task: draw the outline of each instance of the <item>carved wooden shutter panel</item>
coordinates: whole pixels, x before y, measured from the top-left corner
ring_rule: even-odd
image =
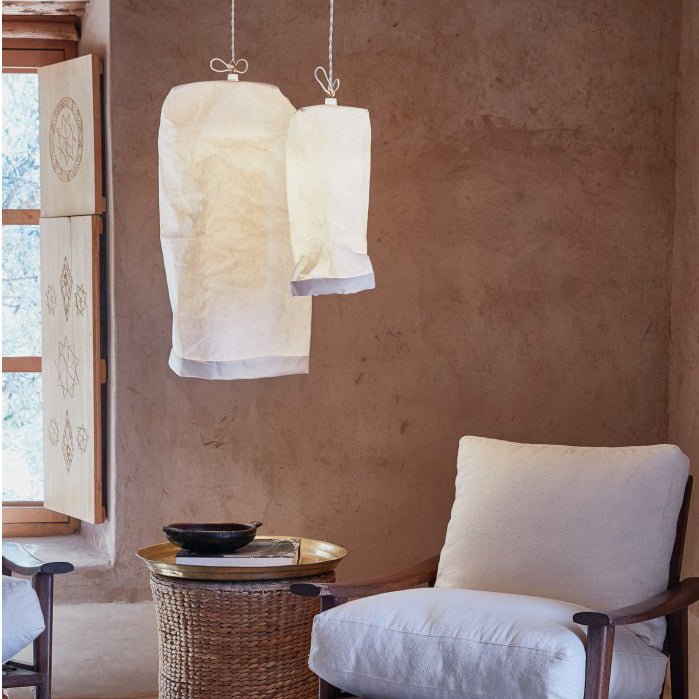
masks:
[[[85,521],[96,523],[105,520],[102,496],[102,412],[101,389],[102,372],[100,338],[100,256],[102,216],[105,206],[102,188],[102,154],[99,56],[89,55],[39,69],[41,188],[42,379],[43,387],[45,506]]]

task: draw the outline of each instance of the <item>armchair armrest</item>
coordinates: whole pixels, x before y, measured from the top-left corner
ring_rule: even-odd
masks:
[[[310,597],[330,597],[342,599],[363,597],[388,592],[411,588],[423,584],[433,585],[436,578],[439,556],[435,556],[400,572],[355,583],[295,583],[290,586],[291,592],[298,595]]]
[[[665,591],[643,602],[607,612],[578,612],[573,617],[573,622],[587,626],[610,626],[634,624],[669,615],[685,609],[699,600],[699,577],[686,579],[672,586]]]
[[[44,562],[38,559],[29,553],[25,547],[15,542],[3,542],[2,547],[2,562],[3,572],[7,570],[13,573],[25,576],[33,576],[41,573],[46,574],[58,574],[70,572],[74,571],[74,567],[71,563],[65,562]]]

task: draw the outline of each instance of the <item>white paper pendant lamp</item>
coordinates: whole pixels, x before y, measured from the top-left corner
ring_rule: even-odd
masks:
[[[366,109],[338,106],[335,97],[340,84],[333,76],[333,61],[332,46],[334,2],[330,0],[329,57],[329,73],[322,67],[316,68],[316,78],[328,97],[324,104],[300,109],[291,120],[287,144],[287,190],[294,268],[291,284],[293,294],[298,296],[353,293],[375,287],[374,271],[367,250],[367,226],[370,180],[371,136],[369,113]]]
[[[287,143],[287,191],[294,265],[292,288],[294,295],[345,294],[375,288],[374,273],[367,251],[367,223],[369,196],[371,131],[368,111],[364,109],[330,105],[319,105],[301,109],[292,117]]]
[[[163,104],[159,136],[159,151],[161,239],[173,319],[173,345],[169,365],[178,375],[210,379],[258,378],[308,372],[312,300],[289,295],[288,276],[293,264],[290,241],[285,178],[285,145],[290,120],[296,110],[276,86],[232,80],[195,83],[174,87]],[[237,63],[233,60],[228,68],[233,71]]]

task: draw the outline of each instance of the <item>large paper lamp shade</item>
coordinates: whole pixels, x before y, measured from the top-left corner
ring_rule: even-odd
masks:
[[[159,135],[160,214],[162,247],[173,318],[173,347],[168,364],[180,376],[214,379],[256,378],[308,372],[312,300],[291,297],[287,280],[293,268],[285,182],[285,142],[294,107],[277,87],[265,84],[215,80],[174,87],[163,104]]]
[[[367,251],[367,223],[369,196],[371,130],[368,110],[327,104],[303,108],[291,118],[287,143],[287,189],[294,267],[291,285],[294,295],[345,294],[375,288],[374,273]]]

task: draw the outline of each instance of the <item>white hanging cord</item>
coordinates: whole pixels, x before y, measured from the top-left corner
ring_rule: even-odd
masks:
[[[235,55],[235,0],[231,0],[231,58],[229,63],[220,58],[213,58],[210,62],[210,67],[214,72],[221,73],[229,73],[229,79],[234,80],[238,80],[238,74],[243,74],[247,72],[248,68],[248,60],[241,58],[236,60]]]
[[[329,98],[334,99],[340,86],[340,79],[333,79],[333,36],[334,14],[334,0],[330,0],[329,32],[328,51],[329,58],[328,62],[329,68],[327,72],[323,66],[316,67],[314,74],[317,81]]]

